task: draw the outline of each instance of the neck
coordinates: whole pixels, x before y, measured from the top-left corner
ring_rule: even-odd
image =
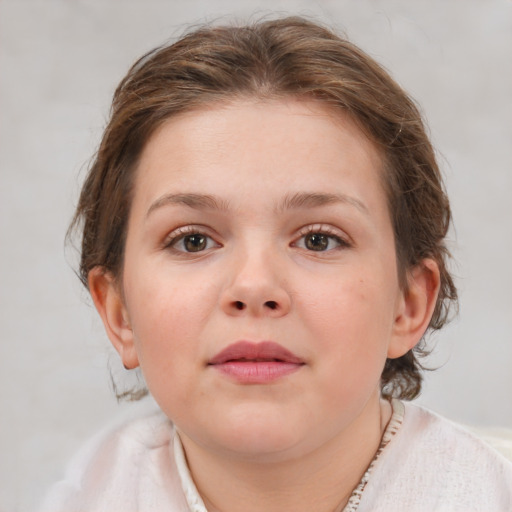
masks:
[[[190,471],[199,492],[209,512],[275,512],[285,510],[297,512],[337,512],[342,510],[375,455],[391,413],[389,403],[381,404],[378,399],[368,404],[359,416],[342,432],[318,447],[298,457],[283,458],[277,462],[257,462],[225,456],[199,446],[181,432],[180,435],[185,451]]]

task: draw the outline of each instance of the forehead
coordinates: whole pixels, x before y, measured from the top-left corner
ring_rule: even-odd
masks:
[[[186,185],[188,180],[196,180],[195,185],[200,185],[200,181],[213,175],[236,181],[241,178],[244,172],[256,172],[260,181],[271,182],[284,178],[293,181],[300,177],[313,188],[332,176],[319,171],[330,167],[334,171],[343,162],[345,175],[357,171],[356,167],[372,168],[380,182],[383,172],[383,159],[375,146],[348,115],[318,100],[291,99],[267,100],[248,99],[216,104],[208,107],[185,112],[167,120],[155,131],[143,149],[136,174],[136,189],[159,187],[166,173],[166,182]]]

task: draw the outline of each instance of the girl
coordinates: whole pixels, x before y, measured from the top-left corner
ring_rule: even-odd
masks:
[[[163,413],[140,419],[94,441],[76,461],[67,480],[53,488],[44,509],[50,511],[314,511],[504,511],[512,509],[512,465],[469,434],[432,413],[401,401],[414,398],[421,389],[421,341],[427,330],[443,327],[457,292],[446,266],[447,252],[444,241],[450,222],[450,208],[431,146],[415,104],[371,58],[325,28],[296,17],[238,27],[204,27],[139,59],[120,84],[114,96],[111,118],[81,194],[73,226],[82,229],[81,279],[91,294],[110,339],[128,370],[141,367],[146,382]]]

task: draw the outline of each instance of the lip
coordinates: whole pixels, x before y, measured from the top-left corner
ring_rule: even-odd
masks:
[[[225,348],[208,361],[209,366],[239,383],[256,384],[269,383],[297,371],[305,364],[303,360],[284,347],[274,342],[267,341],[256,343],[245,341],[239,341]]]

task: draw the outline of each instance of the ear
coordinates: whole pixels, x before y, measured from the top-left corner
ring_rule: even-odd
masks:
[[[388,358],[394,359],[402,356],[414,347],[420,340],[427,328],[435,308],[440,286],[440,274],[438,264],[433,259],[425,259],[408,272],[407,280],[408,286],[407,290],[403,290],[398,302],[391,341],[388,348]]]
[[[96,308],[101,317],[107,334],[112,344],[119,354],[126,369],[133,369],[139,365],[138,357],[135,348],[133,331],[130,324],[127,310],[125,306],[121,291],[113,276],[100,267],[95,267],[88,273],[88,283],[90,292]]]

